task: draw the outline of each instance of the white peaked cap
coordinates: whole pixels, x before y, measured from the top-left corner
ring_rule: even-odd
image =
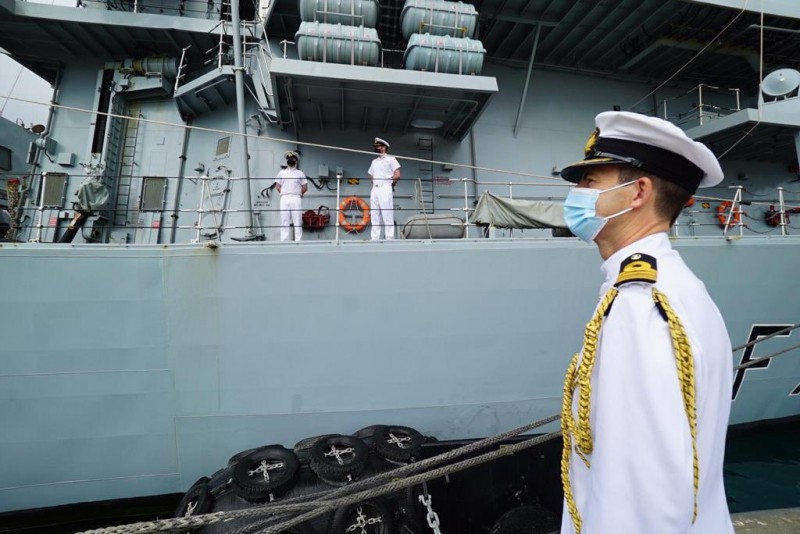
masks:
[[[688,137],[683,130],[668,121],[631,112],[603,112],[596,116],[596,129],[585,146],[585,159],[563,168],[562,175],[566,180],[577,183],[582,177],[587,167],[595,165],[627,163],[680,186],[694,193],[698,187],[711,187],[720,183],[724,176],[717,158],[707,146]]]

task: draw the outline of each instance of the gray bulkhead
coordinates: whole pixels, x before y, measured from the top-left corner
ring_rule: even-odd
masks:
[[[304,102],[304,80],[296,80],[291,91],[299,109],[283,124],[274,124],[275,116],[261,111],[256,92],[247,92],[245,106],[248,121],[251,198],[245,200],[234,102],[231,98],[232,77],[211,64],[202,68],[197,57],[188,63],[195,71],[174,85],[174,75],[162,77],[163,91],[141,92],[141,83],[153,83],[153,76],[130,78],[117,68],[109,110],[145,119],[141,122],[110,119],[104,123],[106,140],[101,157],[91,156],[97,116],[64,109],[56,112],[50,137],[59,141],[59,154],[74,155],[71,165],[51,163],[40,157],[41,171],[68,173],[66,202],[61,206],[39,206],[37,225],[28,225],[30,241],[54,242],[70,221],[73,196],[84,179],[80,163],[104,163],[105,180],[114,195],[113,204],[94,232],[90,223],[74,241],[148,244],[216,240],[231,242],[243,232],[248,204],[253,205],[255,230],[267,241],[277,241],[278,205],[276,192],[269,189],[286,149],[301,150],[300,168],[313,180],[330,179],[329,187],[311,188],[303,203],[306,209],[337,208],[337,199],[352,195],[369,197],[369,183],[365,179],[371,156],[302,145],[302,141],[369,152],[372,136],[384,136],[392,142],[391,154],[401,157],[403,179],[396,193],[397,223],[401,228],[407,217],[422,211],[419,177],[430,183],[429,209],[463,217],[481,192],[539,200],[562,199],[567,190],[556,171],[581,156],[579,150],[592,128],[592,117],[602,110],[637,102],[632,111],[652,112],[665,99],[679,98],[685,91],[684,86],[667,86],[639,103],[653,86],[632,76],[628,81],[534,67],[524,105],[519,106],[527,75],[525,69],[490,63],[480,75],[497,80],[499,88],[468,133],[458,141],[443,137],[440,130],[415,129],[411,120],[388,119],[393,109],[375,106],[359,115],[363,99],[380,98],[379,89],[342,90],[341,101]],[[102,63],[83,60],[67,64],[59,90],[60,104],[82,109],[97,109],[103,88]],[[723,163],[728,178],[720,187],[703,193],[719,199],[733,198],[731,186],[744,184],[756,194],[791,182],[781,165],[727,160]],[[176,27],[194,31],[195,19],[218,20],[221,8],[217,3],[187,2],[183,14],[171,3],[146,7],[145,12],[173,16]],[[218,92],[220,99],[193,113],[171,95],[172,86],[188,85],[205,76],[215,85],[202,98]],[[719,235],[714,211],[686,210],[678,221],[679,235]],[[483,167],[496,171],[402,160],[403,156]],[[333,225],[320,232],[305,234],[308,240],[332,240],[337,233]],[[547,237],[550,230],[515,230],[513,237]],[[162,179],[164,186],[156,195],[147,196],[147,179]],[[541,184],[542,180],[500,171],[553,178],[551,186],[525,186],[526,180]],[[263,45],[275,57],[282,57],[284,45],[276,40]],[[358,186],[342,181],[337,197],[335,176],[339,168],[343,178],[362,178]],[[258,85],[256,68],[250,55],[248,60],[249,86]],[[373,66],[375,78],[392,79],[392,70]],[[183,124],[225,132],[184,131]],[[364,239],[366,235],[339,233],[338,239]],[[742,107],[753,106],[755,98],[743,93]],[[716,96],[718,104],[730,107],[732,97]],[[231,32],[224,27],[211,27],[212,36]],[[288,43],[287,60],[296,59],[296,50]],[[495,236],[508,237],[512,232],[498,229]],[[112,151],[118,153],[117,161],[107,160]],[[476,238],[480,232],[472,227],[468,234]],[[275,86],[273,100],[282,98]],[[756,230],[764,223],[748,222]],[[484,182],[478,186],[463,179]]]
[[[401,228],[407,217],[421,211],[415,178],[424,176],[432,181],[434,210],[464,216],[464,178],[493,183],[467,186],[467,205],[471,206],[477,195],[486,190],[499,195],[541,200],[562,199],[567,190],[554,171],[581,157],[579,148],[592,128],[592,117],[600,111],[635,100],[650,87],[644,84],[592,78],[571,73],[535,70],[517,136],[510,135],[525,78],[525,70],[489,64],[483,74],[497,78],[500,89],[463,142],[449,140],[421,130],[391,131],[340,123],[341,111],[337,103],[320,105],[320,117],[303,117],[300,141],[368,152],[374,135],[391,139],[391,153],[400,157],[403,177],[396,193],[397,223]],[[169,95],[139,99],[133,96],[120,98],[125,114],[134,109],[143,122],[128,121],[128,139],[121,135],[115,142],[128,145],[126,156],[133,164],[118,172],[120,183],[129,183],[128,201],[117,199],[119,211],[127,210],[127,229],[114,225],[106,239],[119,243],[167,243],[172,240],[173,208],[180,188],[179,213],[174,241],[183,244],[197,240],[197,208],[209,202],[208,190],[204,192],[202,178],[207,176],[211,189],[226,189],[226,199],[213,197],[231,210],[221,224],[231,227],[218,236],[208,229],[199,238],[229,241],[241,231],[246,202],[243,196],[239,155],[241,151],[233,104],[207,112],[189,122],[198,129],[185,133],[181,113]],[[269,123],[259,112],[255,100],[248,94],[247,105],[252,203],[256,211],[255,222],[268,242],[278,240],[278,197],[270,188],[287,149],[301,150],[300,168],[313,180],[328,179],[331,189],[311,187],[304,201],[305,209],[336,208],[336,169],[344,171],[338,198],[354,195],[369,198],[369,186],[366,174],[372,156],[294,144],[291,125],[282,129]],[[59,151],[77,154],[73,167],[41,161],[44,172],[68,172],[67,205],[43,212],[44,219],[60,215],[68,223],[69,207],[84,172],[77,163],[96,161],[89,158],[94,122],[87,114],[63,110],[56,113],[51,136],[59,142]],[[718,189],[702,191],[704,195],[726,199],[734,197],[729,186],[745,184],[756,193],[790,183],[783,167],[775,164],[730,160],[724,163],[727,179]],[[62,105],[96,110],[100,76],[96,68],[66,68],[60,91]],[[682,235],[718,235],[714,214],[697,214],[688,209],[677,222]],[[144,177],[167,177],[162,211],[140,209]],[[525,177],[506,174],[502,170],[553,178],[551,186],[524,187]],[[494,171],[433,164],[402,160],[402,155],[498,170]],[[327,240],[335,236],[333,224],[319,233],[306,232],[306,239]],[[515,230],[514,237],[548,236],[550,230]],[[45,228],[40,241],[54,241],[57,229]],[[364,239],[364,235],[340,233],[340,239]],[[420,149],[421,139],[430,139],[431,152]],[[349,185],[346,178],[362,178],[359,185]],[[226,137],[228,149],[217,152]],[[652,100],[639,105],[643,109],[652,107]],[[507,236],[509,231],[498,230],[498,237]],[[472,228],[469,235],[478,237],[477,229]]]

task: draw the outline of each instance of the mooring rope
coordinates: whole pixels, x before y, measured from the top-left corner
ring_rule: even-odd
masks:
[[[253,532],[273,534],[302,523],[338,508],[397,491],[512,454],[530,447],[536,446],[561,436],[561,430],[522,441],[473,458],[414,475],[409,475],[496,444],[509,438],[558,420],[561,416],[556,414],[494,436],[480,440],[433,457],[399,467],[333,490],[329,490],[253,507],[245,510],[223,511],[194,516],[149,521],[85,531],[80,534],[145,534],[163,532],[180,532],[218,523],[250,518],[259,522],[234,530],[231,534],[249,534]],[[734,352],[796,329],[800,327],[798,322],[774,333],[733,348]],[[800,348],[798,344],[737,366],[734,370],[742,369]],[[286,520],[286,514],[301,514]]]

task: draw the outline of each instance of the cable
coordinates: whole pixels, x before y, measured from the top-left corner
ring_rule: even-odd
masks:
[[[759,86],[763,78],[763,49],[764,21],[763,0],[761,2],[760,25],[759,48]],[[738,145],[742,141],[761,123],[763,114],[761,101],[759,102],[758,111],[758,118],[755,124],[743,134],[739,139],[716,159],[720,160]]]
[[[4,95],[0,95],[0,98],[5,97],[15,101],[53,107],[59,109],[135,121],[159,125],[227,135],[244,137],[250,139],[304,146],[363,155],[376,156],[372,150],[361,150],[309,142],[291,140],[263,135],[247,134],[215,128],[211,128],[182,124],[139,117],[132,117],[115,113],[88,110],[83,108],[33,100]],[[508,175],[542,179],[562,183],[563,179],[559,177],[541,175],[503,169],[469,165],[460,163],[394,155],[395,159],[430,164],[447,165],[466,169],[500,173]],[[570,184],[564,183],[565,188]]]
[[[719,40],[722,35],[726,32],[731,25],[735,22],[745,13],[749,0],[745,0],[744,5],[738,14],[711,40],[699,51],[674,73],[662,83],[627,109],[631,110],[662,88],[686,68],[708,48]],[[763,11],[762,13],[762,32],[763,30]]]
[[[18,82],[24,69],[24,67],[20,66],[20,69],[12,86],[10,90],[10,94],[14,94],[13,93]],[[6,106],[7,105],[9,100],[11,100],[11,98],[9,95],[3,105],[0,109],[0,116],[2,116]]]

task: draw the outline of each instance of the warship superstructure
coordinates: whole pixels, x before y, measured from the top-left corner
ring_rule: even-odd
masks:
[[[288,445],[308,435],[353,431],[371,423],[406,424],[441,440],[483,437],[559,412],[564,369],[580,342],[601,279],[597,251],[550,223],[515,225],[476,219],[476,202],[494,196],[537,205],[557,204],[569,191],[558,170],[578,158],[598,111],[620,109],[666,117],[715,150],[727,175],[721,186],[701,191],[672,228],[673,244],[708,287],[724,316],[735,347],[800,323],[800,303],[793,291],[800,260],[800,73],[800,5],[789,1],[703,0],[478,0],[466,3],[435,0],[80,0],[73,8],[0,0],[0,48],[54,86],[48,123],[31,129],[22,147],[1,129],[0,147],[28,163],[3,170],[2,184],[9,193],[7,238],[0,245],[0,511],[184,491],[235,452],[269,442]],[[788,352],[736,373],[732,425],[800,415],[800,359]],[[375,136],[388,140],[403,172],[394,197],[399,240],[370,242],[345,199],[369,197],[370,149]],[[279,196],[272,186],[288,149],[300,153],[300,167],[312,181],[303,206],[317,216],[301,242],[279,242]],[[788,332],[732,353],[735,364],[786,351],[798,334]]]

